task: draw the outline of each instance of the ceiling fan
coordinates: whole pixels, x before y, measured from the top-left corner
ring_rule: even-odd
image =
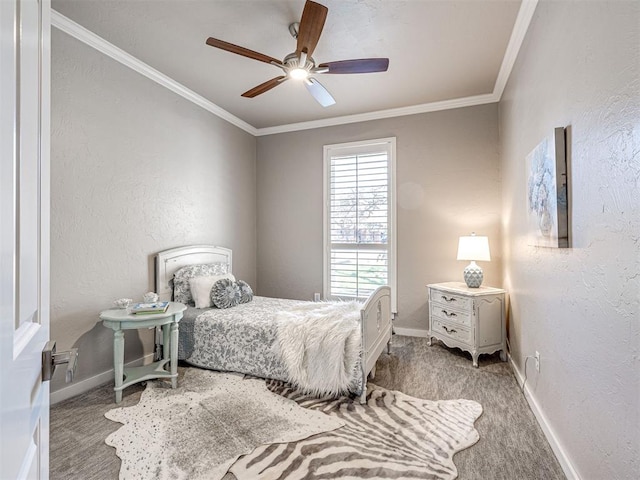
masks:
[[[282,69],[284,74],[271,79],[243,93],[243,97],[252,98],[268,91],[289,79],[302,80],[307,89],[319,104],[325,107],[335,104],[335,100],[331,95],[312,75],[317,74],[346,74],[384,72],[388,69],[389,58],[373,58],[346,60],[323,63],[317,65],[312,55],[319,40],[328,12],[328,8],[311,0],[307,0],[305,4],[300,22],[293,23],[288,27],[292,36],[297,39],[296,50],[284,57],[282,61],[264,54],[211,37],[206,40],[206,44],[233,53],[270,64]]]

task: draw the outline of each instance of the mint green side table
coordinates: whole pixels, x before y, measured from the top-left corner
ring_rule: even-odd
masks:
[[[114,330],[114,362],[115,384],[114,388],[116,403],[121,403],[123,389],[133,384],[150,379],[163,378],[171,378],[172,388],[177,388],[178,340],[178,323],[182,318],[187,306],[176,302],[171,302],[166,312],[158,314],[137,315],[129,313],[128,309],[112,309],[101,312],[100,317],[104,326]],[[145,328],[162,327],[164,348],[163,349],[163,358],[150,364],[138,367],[124,368],[124,330]],[[169,372],[165,367],[168,362],[170,366]]]

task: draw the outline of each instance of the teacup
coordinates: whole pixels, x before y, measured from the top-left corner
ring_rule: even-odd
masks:
[[[117,308],[119,308],[124,309],[129,307],[133,300],[129,298],[123,298],[113,301]]]
[[[158,301],[159,297],[155,292],[148,292],[143,295],[143,301],[146,303],[154,303]]]

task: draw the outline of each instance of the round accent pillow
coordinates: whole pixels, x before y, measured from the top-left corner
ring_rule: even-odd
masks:
[[[211,300],[214,306],[221,309],[233,307],[240,303],[240,290],[236,282],[230,279],[221,279],[214,283],[210,291]]]
[[[250,286],[247,282],[240,280],[236,282],[239,288],[240,292],[240,304],[251,302],[253,298],[253,292]]]

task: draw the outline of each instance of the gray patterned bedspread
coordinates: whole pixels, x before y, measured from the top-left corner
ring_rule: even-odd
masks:
[[[244,373],[265,378],[286,379],[286,369],[277,356],[275,315],[279,312],[291,307],[306,302],[255,296],[253,301],[226,309],[215,308],[203,310],[190,307],[186,312],[180,324],[179,358],[195,366],[211,369]]]
[[[179,358],[194,366],[216,370],[238,372],[260,377],[287,381],[287,371],[279,356],[277,340],[277,313],[297,305],[308,303],[301,301],[255,296],[253,301],[226,309],[199,309],[188,307],[179,325]],[[361,389],[361,380],[356,383]]]
[[[183,313],[183,317],[179,324],[178,358],[181,360],[186,360],[190,357],[193,350],[194,342],[194,325],[196,317],[209,309],[198,309],[192,306],[187,306],[187,308]]]

